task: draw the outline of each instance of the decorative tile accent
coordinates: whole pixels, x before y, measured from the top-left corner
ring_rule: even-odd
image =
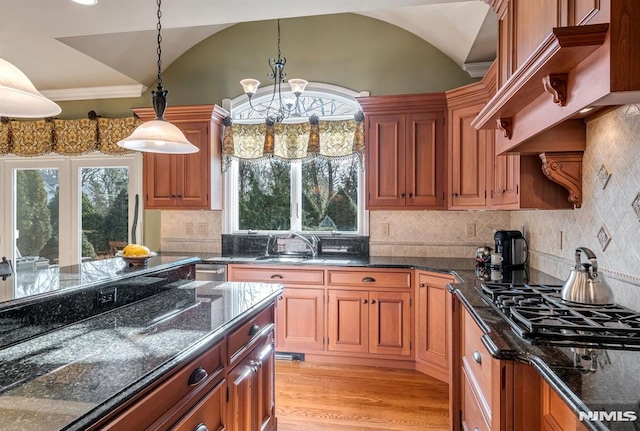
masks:
[[[602,189],[605,189],[608,183],[611,176],[611,172],[610,171],[604,162],[603,162],[600,167],[599,171],[597,173],[597,177],[602,187]]]
[[[639,192],[632,203],[632,207],[639,221],[640,221],[640,194]]]
[[[601,248],[604,252],[608,245],[611,240],[611,236],[607,229],[605,224],[603,224],[597,234],[598,241],[600,244]]]

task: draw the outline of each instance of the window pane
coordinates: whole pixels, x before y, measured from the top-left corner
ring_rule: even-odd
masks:
[[[291,186],[290,165],[276,159],[269,159],[262,162],[254,163],[239,162],[239,188],[238,192],[239,210],[239,230],[290,230],[290,200]]]
[[[123,248],[128,239],[128,203],[129,173],[127,167],[96,167],[96,168],[80,168],[82,204],[81,221],[82,260],[91,260],[111,257],[117,249]]]
[[[354,158],[339,160],[329,160],[318,158],[302,164],[302,224],[303,230],[320,231],[357,231],[358,211],[358,160]]]
[[[57,263],[59,258],[58,235],[59,191],[58,169],[26,169],[24,170],[16,170],[16,196],[15,219],[17,234],[16,245],[16,260],[15,271],[20,272],[32,271],[49,268],[49,264]]]

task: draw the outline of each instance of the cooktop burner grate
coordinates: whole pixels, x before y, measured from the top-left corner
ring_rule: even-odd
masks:
[[[561,286],[543,285],[512,285],[484,283],[481,290],[486,302],[493,306],[519,336],[530,341],[557,344],[601,345],[607,348],[623,348],[640,349],[640,313],[616,304],[606,305],[588,305],[568,302],[561,299],[560,294]]]

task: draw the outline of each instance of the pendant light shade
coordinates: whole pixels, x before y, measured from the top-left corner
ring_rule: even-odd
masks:
[[[134,130],[131,135],[118,143],[119,146],[132,150],[146,152],[173,154],[182,154],[195,153],[200,150],[188,141],[184,134],[178,127],[163,119],[155,119],[144,123]]]
[[[161,68],[162,63],[161,58],[161,0],[157,0],[157,31],[157,54],[158,58],[157,63],[157,73],[158,78],[156,91],[152,91],[152,99],[154,111],[156,115],[155,119],[144,123],[137,127],[130,136],[118,142],[117,145],[127,149],[144,152],[172,154],[187,154],[199,152],[199,148],[189,142],[181,130],[176,126],[165,120],[164,115],[167,105],[167,101],[166,97],[168,93],[163,87]]]
[[[0,116],[4,117],[21,118],[39,118],[52,117],[59,114],[61,110],[60,106],[44,96],[39,92],[24,73],[10,62],[0,58]]]

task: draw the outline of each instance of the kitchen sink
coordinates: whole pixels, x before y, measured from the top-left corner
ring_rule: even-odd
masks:
[[[261,256],[256,258],[255,261],[267,262],[288,263],[292,264],[293,263],[300,263],[311,259],[309,259],[303,256],[284,256]]]

